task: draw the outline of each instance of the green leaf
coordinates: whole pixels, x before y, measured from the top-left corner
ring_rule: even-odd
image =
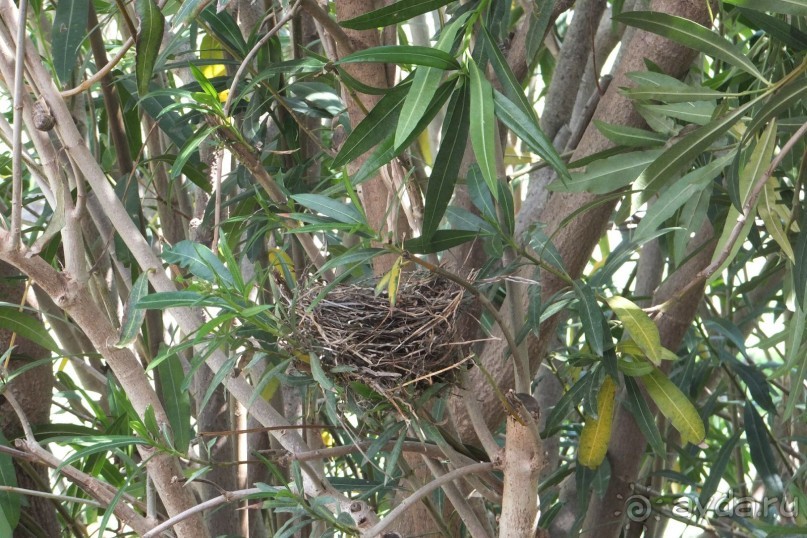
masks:
[[[454,57],[438,48],[422,46],[407,45],[397,46],[381,46],[364,49],[350,54],[339,60],[337,64],[362,63],[376,63],[409,64],[424,66],[444,70],[458,69],[460,65]]]
[[[546,262],[565,274],[566,270],[563,260],[559,252],[552,242],[540,228],[535,227],[530,234],[530,246],[535,252],[538,258]]]
[[[427,241],[437,229],[452,196],[464,153],[468,135],[470,109],[468,87],[465,85],[454,94],[448,106],[444,123],[444,136],[437,153],[429,180],[425,196],[422,231],[421,236]]]
[[[389,90],[358,125],[351,131],[334,160],[332,166],[336,168],[341,167],[354,160],[368,151],[386,137],[395,131],[403,103],[411,87],[411,81],[405,80]]]
[[[405,241],[403,246],[405,250],[418,254],[426,254],[440,252],[444,251],[479,237],[480,233],[475,231],[459,230],[437,230],[427,242],[421,237]]]
[[[174,355],[166,360],[161,361],[156,367],[156,371],[162,401],[173,433],[174,447],[182,454],[187,453],[191,437],[191,420],[190,393],[182,388],[184,377],[183,368],[178,356]]]
[[[725,0],[727,3],[746,8],[764,12],[798,16],[803,16],[807,15],[807,4],[802,0]]]
[[[659,457],[663,457],[666,455],[665,444],[658,429],[655,418],[639,388],[635,380],[630,377],[624,377],[626,389],[624,404],[632,415],[654,453]]]
[[[220,299],[192,291],[178,291],[176,292],[160,292],[148,295],[142,298],[138,303],[138,308],[151,309],[162,309],[180,307],[224,306]]]
[[[0,531],[2,531],[4,524],[8,531],[4,536],[12,536],[12,531],[17,525],[19,521],[21,505],[21,494],[4,491],[0,491]],[[18,485],[13,461],[11,456],[5,453],[0,452],[0,486],[17,487]],[[9,441],[5,438],[2,432],[0,432],[0,446],[10,447]]]
[[[592,162],[583,172],[572,172],[571,179],[564,182],[559,179],[552,182],[549,186],[551,190],[561,192],[589,192],[593,194],[606,194],[630,184],[663,153],[661,149],[638,151],[616,155]]]
[[[164,16],[154,0],[136,0],[135,5],[139,26],[135,42],[136,58],[136,75],[137,85],[139,96],[147,93],[161,45],[165,22]]]
[[[326,196],[315,194],[299,194],[291,196],[296,202],[309,209],[346,224],[366,226],[366,221],[357,208],[351,204],[347,204],[330,198]]]
[[[749,73],[767,84],[766,80],[743,51],[716,33],[688,19],[660,12],[640,11],[633,11],[617,15],[614,19],[625,24],[639,28],[665,37],[698,51],[724,61]]]
[[[472,202],[480,211],[483,216],[491,221],[496,222],[496,209],[489,189],[483,178],[481,171],[476,163],[472,163],[469,167],[466,178],[468,192]]]
[[[652,203],[646,215],[641,221],[634,234],[634,240],[641,240],[654,231],[669,218],[682,206],[694,196],[707,187],[710,182],[727,166],[734,155],[730,154],[713,161],[702,167],[695,170],[684,176],[673,185],[662,193],[656,201]]]
[[[767,181],[760,195],[760,201],[757,208],[758,213],[763,222],[768,233],[780,248],[782,252],[791,262],[795,261],[795,256],[787,234],[786,226],[790,223],[788,218],[782,219],[780,216],[779,208],[783,202],[777,188],[779,183],[771,176]]]
[[[496,160],[496,144],[494,138],[496,131],[493,101],[492,87],[476,64],[471,60],[467,65],[470,77],[470,109],[471,113],[470,130],[473,151],[483,176],[494,198],[498,199]]]
[[[662,114],[668,117],[699,125],[704,125],[710,122],[713,116],[715,109],[715,104],[711,102],[701,101],[688,102],[659,105],[644,105],[646,109]]]
[[[657,326],[639,306],[622,296],[614,296],[606,299],[608,304],[638,346],[654,364],[659,365],[662,359],[662,348]]]
[[[495,116],[509,129],[525,143],[530,150],[539,156],[545,161],[558,173],[560,177],[568,181],[569,173],[566,165],[551,142],[540,129],[537,122],[533,121],[519,109],[519,107],[498,91],[494,91]]]
[[[735,109],[730,113],[707,124],[686,135],[668,149],[648,166],[640,175],[634,184],[634,190],[638,191],[633,198],[632,207],[637,208],[655,194],[682,168],[688,164],[714,141],[724,134],[745,112],[755,101],[751,101]]]
[[[800,307],[803,311],[807,311],[807,210],[802,215],[799,225],[800,233],[796,236],[794,250],[795,262],[793,266],[793,284],[795,296]]]
[[[59,0],[56,5],[51,36],[54,69],[59,80],[63,85],[67,85],[70,81],[71,74],[76,65],[79,48],[87,33],[87,27],[89,8],[89,0]]]
[[[26,312],[20,312],[19,307],[0,305],[0,328],[6,329],[7,331],[16,333],[21,338],[26,339],[58,355],[64,354],[45,328],[42,322],[34,316]]]
[[[630,147],[649,147],[662,145],[669,139],[666,136],[652,131],[619,125],[611,124],[597,120],[593,120],[595,127],[607,138],[615,144]]]
[[[699,496],[699,502],[701,506],[708,506],[712,497],[717,491],[717,489],[723,477],[736,445],[741,435],[742,431],[738,430],[721,446],[715,459],[710,462],[710,472],[708,478],[705,480]]]
[[[707,87],[697,86],[660,86],[656,85],[650,86],[641,86],[630,88],[624,88],[620,90],[624,95],[634,100],[647,101],[651,100],[669,103],[677,103],[697,101],[713,101],[724,97],[723,93]]]
[[[500,49],[494,42],[484,24],[480,29],[479,37],[483,42],[494,71],[501,84],[504,95],[514,104],[519,108],[523,115],[529,119],[532,124],[537,125],[538,121],[535,111],[532,105],[525,94],[521,85],[516,78]]]
[[[353,266],[357,264],[368,263],[375,257],[385,252],[385,249],[375,248],[358,248],[351,249],[338,256],[331,258],[320,268],[320,272],[323,273],[335,267],[345,268]]]
[[[573,386],[566,391],[549,413],[544,430],[541,435],[544,439],[555,434],[569,413],[580,403],[587,392],[593,376],[589,373],[577,380]]]
[[[123,320],[121,326],[119,341],[114,346],[120,349],[126,347],[132,343],[136,338],[146,314],[146,310],[137,307],[138,303],[148,293],[148,276],[151,270],[148,270],[141,273],[133,285],[125,308]]]
[[[209,27],[216,39],[227,45],[243,57],[247,55],[249,51],[249,47],[243,37],[238,25],[232,14],[225,10],[219,10],[215,5],[210,5],[201,11],[200,17]],[[180,9],[184,9],[186,4],[193,3],[193,0],[184,0]],[[176,28],[178,24],[175,17],[171,24]]]
[[[410,19],[418,15],[429,12],[449,4],[453,0],[402,0],[384,7],[341,22],[340,25],[347,28],[358,30],[367,30],[399,23]]]
[[[415,70],[411,89],[404,102],[394,137],[394,148],[401,148],[406,141],[426,127],[421,120],[429,109],[429,104],[433,99],[444,74],[444,70],[423,66]],[[457,32],[460,29],[464,16],[448,25],[442,32],[434,48],[445,52],[450,50]]]
[[[515,231],[515,206],[512,188],[509,183],[504,177],[498,180],[498,192],[499,206],[501,211],[500,228],[505,236],[511,237]]]
[[[171,22],[173,28],[177,28],[189,21],[196,18],[213,0],[184,0],[176,13]]]
[[[746,433],[746,437],[754,466],[761,477],[766,487],[766,495],[773,497],[781,496],[783,489],[783,483],[777,469],[777,465],[768,436],[768,431],[762,419],[750,401],[746,401],[744,408],[744,422]]]
[[[676,385],[670,381],[661,370],[655,369],[653,373],[641,377],[648,393],[662,413],[679,432],[684,443],[689,442],[693,444],[700,444],[705,437],[705,427],[695,407]]]
[[[451,95],[454,87],[459,79],[454,78],[447,81],[438,88],[426,110],[409,135],[398,145],[394,144],[395,133],[390,134],[380,142],[376,148],[365,161],[351,179],[352,185],[357,185],[367,180],[382,166],[411,145],[437,114]]]
[[[754,11],[752,6],[750,10],[738,6],[736,9],[749,21],[758,28],[766,32],[769,36],[782,42],[784,45],[797,51],[802,51],[807,50],[807,34],[802,31],[796,26],[762,12]]]
[[[775,119],[764,132],[757,143],[747,163],[739,175],[739,181],[738,192],[741,197],[741,204],[745,205],[751,193],[754,184],[766,170],[771,162],[776,143],[776,124]],[[729,208],[722,233],[715,248],[712,261],[717,260],[723,253],[728,244],[732,231],[741,215],[740,211],[733,205]],[[722,272],[734,258],[740,249],[754,222],[753,216],[744,222],[740,235],[730,248],[729,255],[721,266],[714,274],[713,278],[719,278]],[[759,202],[758,197],[752,210],[751,215]]]
[[[234,281],[229,271],[219,258],[206,246],[199,243],[187,240],[183,240],[171,247],[165,249],[162,254],[162,258],[168,263],[176,264],[188,270],[197,277],[212,283],[221,282],[230,287],[234,286]]]
[[[580,315],[582,325],[586,338],[586,342],[594,354],[601,357],[604,351],[603,315],[592,289],[584,283],[576,281],[573,284],[574,291],[578,301],[578,311]]]

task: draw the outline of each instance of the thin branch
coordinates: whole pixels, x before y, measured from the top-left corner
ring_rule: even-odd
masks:
[[[45,498],[65,502],[79,503],[100,508],[106,508],[106,505],[99,502],[83,498],[68,496],[42,491],[10,486],[0,485],[0,492],[9,492],[28,496]]]
[[[89,78],[74,88],[66,90],[60,92],[61,97],[68,98],[79,94],[91,88],[96,83],[100,82],[123,58],[134,43],[134,38],[129,38],[122,46],[118,53],[105,65]]]
[[[490,462],[482,462],[473,464],[451,471],[428,483],[405,499],[396,507],[388,513],[385,518],[369,529],[363,532],[362,536],[372,537],[379,536],[399,517],[411,507],[428,494],[444,485],[469,474],[480,473],[494,469],[494,464]]]
[[[301,4],[302,0],[296,0],[284,16],[278,21],[276,25],[265,34],[255,45],[241,62],[233,78],[223,110],[225,116],[228,116],[231,108],[238,83],[251,61],[269,40],[296,14]]]
[[[26,19],[28,0],[20,0],[19,9],[19,16],[17,32],[17,44],[15,56],[13,108],[12,155],[12,211],[10,229],[12,240],[12,248],[16,250],[20,247],[22,228],[22,132],[23,116],[24,64]]]
[[[758,179],[743,206],[742,211],[730,233],[728,240],[717,258],[705,268],[698,273],[691,281],[668,300],[656,306],[646,309],[649,312],[665,311],[673,303],[681,299],[695,287],[701,285],[715,274],[728,259],[735,244],[740,238],[743,227],[756,207],[756,203],[768,180],[787,154],[791,151],[796,144],[807,132],[807,123],[804,123],[787,141],[773,160],[763,175]]]
[[[302,0],[302,8],[318,22],[342,49],[343,53],[352,53],[354,49],[350,38],[341,26],[333,19],[329,15],[315,0]]]
[[[249,488],[243,490],[223,492],[225,493],[201,503],[185,511],[170,518],[143,534],[143,538],[153,538],[158,536],[163,532],[171,528],[178,523],[194,515],[218,506],[238,501],[263,492],[260,488]]]

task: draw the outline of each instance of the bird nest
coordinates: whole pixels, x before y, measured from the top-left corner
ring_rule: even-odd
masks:
[[[457,351],[460,343],[456,342],[455,320],[462,297],[462,289],[451,281],[431,275],[414,274],[403,278],[397,293],[396,302],[393,307],[386,292],[377,295],[373,287],[350,285],[334,287],[313,309],[309,307],[322,290],[322,286],[311,286],[297,302],[299,344],[321,357],[322,363],[337,375],[352,381],[358,381],[384,391],[408,385],[430,384],[436,380],[445,380],[457,361]]]

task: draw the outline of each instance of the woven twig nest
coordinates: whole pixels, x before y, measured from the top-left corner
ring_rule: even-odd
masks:
[[[391,306],[386,292],[376,296],[373,286],[348,285],[335,287],[312,309],[308,308],[322,290],[322,286],[311,286],[300,298],[297,305],[299,344],[320,355],[322,363],[349,380],[362,382],[385,391],[408,384],[428,384],[437,379],[446,379],[452,366],[458,362],[457,350],[460,345],[455,339],[455,320],[462,297],[462,289],[451,281],[431,275],[413,274],[400,283],[395,306]]]

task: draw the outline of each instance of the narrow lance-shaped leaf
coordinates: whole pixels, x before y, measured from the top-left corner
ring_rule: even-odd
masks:
[[[798,234],[795,241],[794,250],[795,262],[793,266],[793,286],[796,299],[802,311],[807,311],[807,210],[803,214],[799,224],[801,233]]]
[[[700,506],[707,506],[711,498],[716,492],[720,482],[722,479],[728,464],[732,456],[736,445],[740,437],[742,432],[738,430],[721,446],[716,458],[711,463],[711,468],[709,476],[704,482],[699,498]]]
[[[695,407],[678,387],[658,368],[651,373],[641,377],[648,393],[662,413],[679,432],[683,441],[698,444],[702,442],[705,437],[705,427]]]
[[[526,144],[529,149],[547,162],[558,174],[564,180],[568,181],[569,173],[565,163],[551,142],[540,129],[537,124],[521,111],[519,107],[498,91],[494,91],[495,116],[510,130]]]
[[[7,330],[10,333],[15,333],[21,338],[27,339],[48,350],[61,355],[63,353],[45,328],[42,322],[33,316],[26,312],[21,312],[18,307],[8,306],[0,306],[0,328]]]
[[[582,325],[586,338],[586,342],[593,352],[598,356],[602,356],[604,348],[603,316],[593,291],[588,285],[575,281],[573,284],[575,294],[578,299],[578,311],[580,315]]]
[[[649,199],[662,188],[664,184],[703,151],[714,141],[725,133],[746,111],[755,101],[750,101],[722,117],[686,135],[653,161],[641,174],[634,183],[634,189],[637,193],[632,199],[632,208],[637,208]]]
[[[152,77],[163,36],[165,21],[164,17],[154,0],[136,0],[135,4],[139,25],[135,43],[136,51],[136,75],[138,94],[142,96],[148,93],[149,83]]]
[[[402,107],[395,133],[394,147],[398,148],[415,133],[426,127],[421,124],[421,120],[428,110],[444,74],[444,70],[420,65],[415,71],[411,88]],[[443,29],[437,42],[435,48],[444,52],[451,50],[454,40],[466,17],[464,16],[452,22]]]
[[[469,93],[467,84],[456,91],[450,102],[446,113],[444,135],[436,157],[425,195],[422,237],[427,241],[437,229],[453,193],[465,148],[467,140],[470,114],[469,101]]]
[[[457,69],[460,65],[455,58],[446,52],[436,48],[421,46],[408,45],[404,46],[382,46],[365,49],[352,53],[339,60],[337,64],[362,63],[387,63],[420,65],[445,70]]]
[[[190,392],[181,389],[185,375],[181,363],[175,354],[167,360],[161,361],[156,368],[157,377],[159,381],[159,387],[167,416],[173,433],[174,447],[183,454],[187,452],[191,437],[191,425]]]
[[[781,197],[776,189],[777,183],[774,178],[769,178],[767,181],[761,194],[760,202],[757,209],[760,217],[763,221],[770,236],[777,244],[780,248],[785,256],[792,262],[796,259],[787,234],[786,227],[789,221],[787,219],[783,222],[779,215],[778,205],[782,203]]]
[[[358,125],[351,131],[333,162],[333,167],[340,167],[354,160],[369,150],[395,130],[402,106],[411,86],[411,80],[407,79],[389,90]]]
[[[493,88],[476,65],[472,60],[467,63],[470,77],[470,85],[471,101],[470,105],[471,113],[470,131],[473,150],[483,176],[494,197],[498,200],[496,161],[496,146],[494,138],[496,132],[493,105]]]
[[[763,81],[767,82],[750,59],[735,45],[716,33],[686,18],[659,12],[632,11],[618,15],[614,19],[625,24],[658,34],[693,49],[724,61],[749,73]]]
[[[588,192],[594,194],[606,194],[630,184],[664,152],[660,149],[649,150],[618,154],[595,161],[588,165],[583,172],[571,172],[571,178],[565,181],[558,179],[552,182],[549,186],[552,191],[567,192]]]
[[[764,12],[798,16],[807,16],[807,4],[801,0],[725,0],[727,3]]]
[[[70,76],[76,64],[78,56],[78,50],[87,32],[89,0],[59,0],[56,4],[51,37],[52,41],[53,61],[53,67],[60,82],[65,86],[70,80]]]
[[[763,420],[750,401],[746,401],[744,409],[744,423],[746,431],[746,437],[751,455],[751,459],[756,469],[760,475],[766,487],[768,496],[777,497],[783,492],[783,483],[777,469],[777,465],[770,442],[767,429]]]
[[[148,276],[152,269],[150,269],[141,273],[133,285],[124,313],[123,321],[121,327],[119,340],[114,346],[118,348],[123,348],[131,344],[136,338],[146,314],[146,310],[136,307],[140,301],[148,292]]]
[[[636,422],[653,451],[657,456],[662,457],[666,454],[665,445],[657,426],[655,418],[639,388],[638,384],[630,377],[626,376],[624,379],[626,388],[626,398],[624,403],[633,416]],[[647,362],[643,364],[650,366]]]
[[[340,22],[341,26],[357,30],[367,30],[399,23],[410,19],[418,15],[432,11],[451,3],[452,0],[401,0],[392,4],[379,9],[374,10],[356,17]]]
[[[616,144],[631,147],[642,147],[659,146],[665,143],[668,138],[662,134],[647,130],[631,127],[611,124],[597,120],[593,120],[595,127],[607,138]]]
[[[633,240],[640,240],[645,238],[658,228],[682,206],[704,189],[729,163],[734,154],[729,154],[689,173],[677,181],[660,195],[658,199],[652,204],[652,208],[642,220],[636,230]]]
[[[738,191],[743,205],[748,202],[754,184],[765,172],[771,162],[776,141],[776,124],[775,119],[762,134],[750,157],[748,162],[739,175],[739,182]],[[729,209],[724,226],[713,256],[713,261],[717,260],[723,253],[725,249],[729,247],[729,255],[720,267],[715,273],[715,277],[720,276],[722,272],[735,257],[754,222],[752,217],[745,220],[740,235],[730,248],[728,244],[729,240],[741,214],[733,204]],[[751,215],[753,214],[759,199],[754,202]]]
[[[12,536],[11,531],[16,527],[19,520],[21,503],[21,495],[8,491],[0,491],[0,521],[0,531],[3,531],[3,523],[5,523],[8,534],[2,534],[5,536]],[[13,460],[11,456],[5,453],[0,453],[0,486],[4,486],[13,488],[18,486]],[[8,441],[0,431],[0,446],[9,447]]]
[[[299,194],[291,196],[295,201],[308,208],[343,223],[355,225],[367,225],[361,214],[356,207],[344,203],[330,198],[326,196],[315,194]]]
[[[606,376],[600,388],[597,400],[598,404],[598,414],[596,419],[590,416],[586,416],[585,423],[580,436],[578,455],[578,461],[583,465],[595,470],[602,462],[606,454],[611,435],[616,386],[611,376]]]

